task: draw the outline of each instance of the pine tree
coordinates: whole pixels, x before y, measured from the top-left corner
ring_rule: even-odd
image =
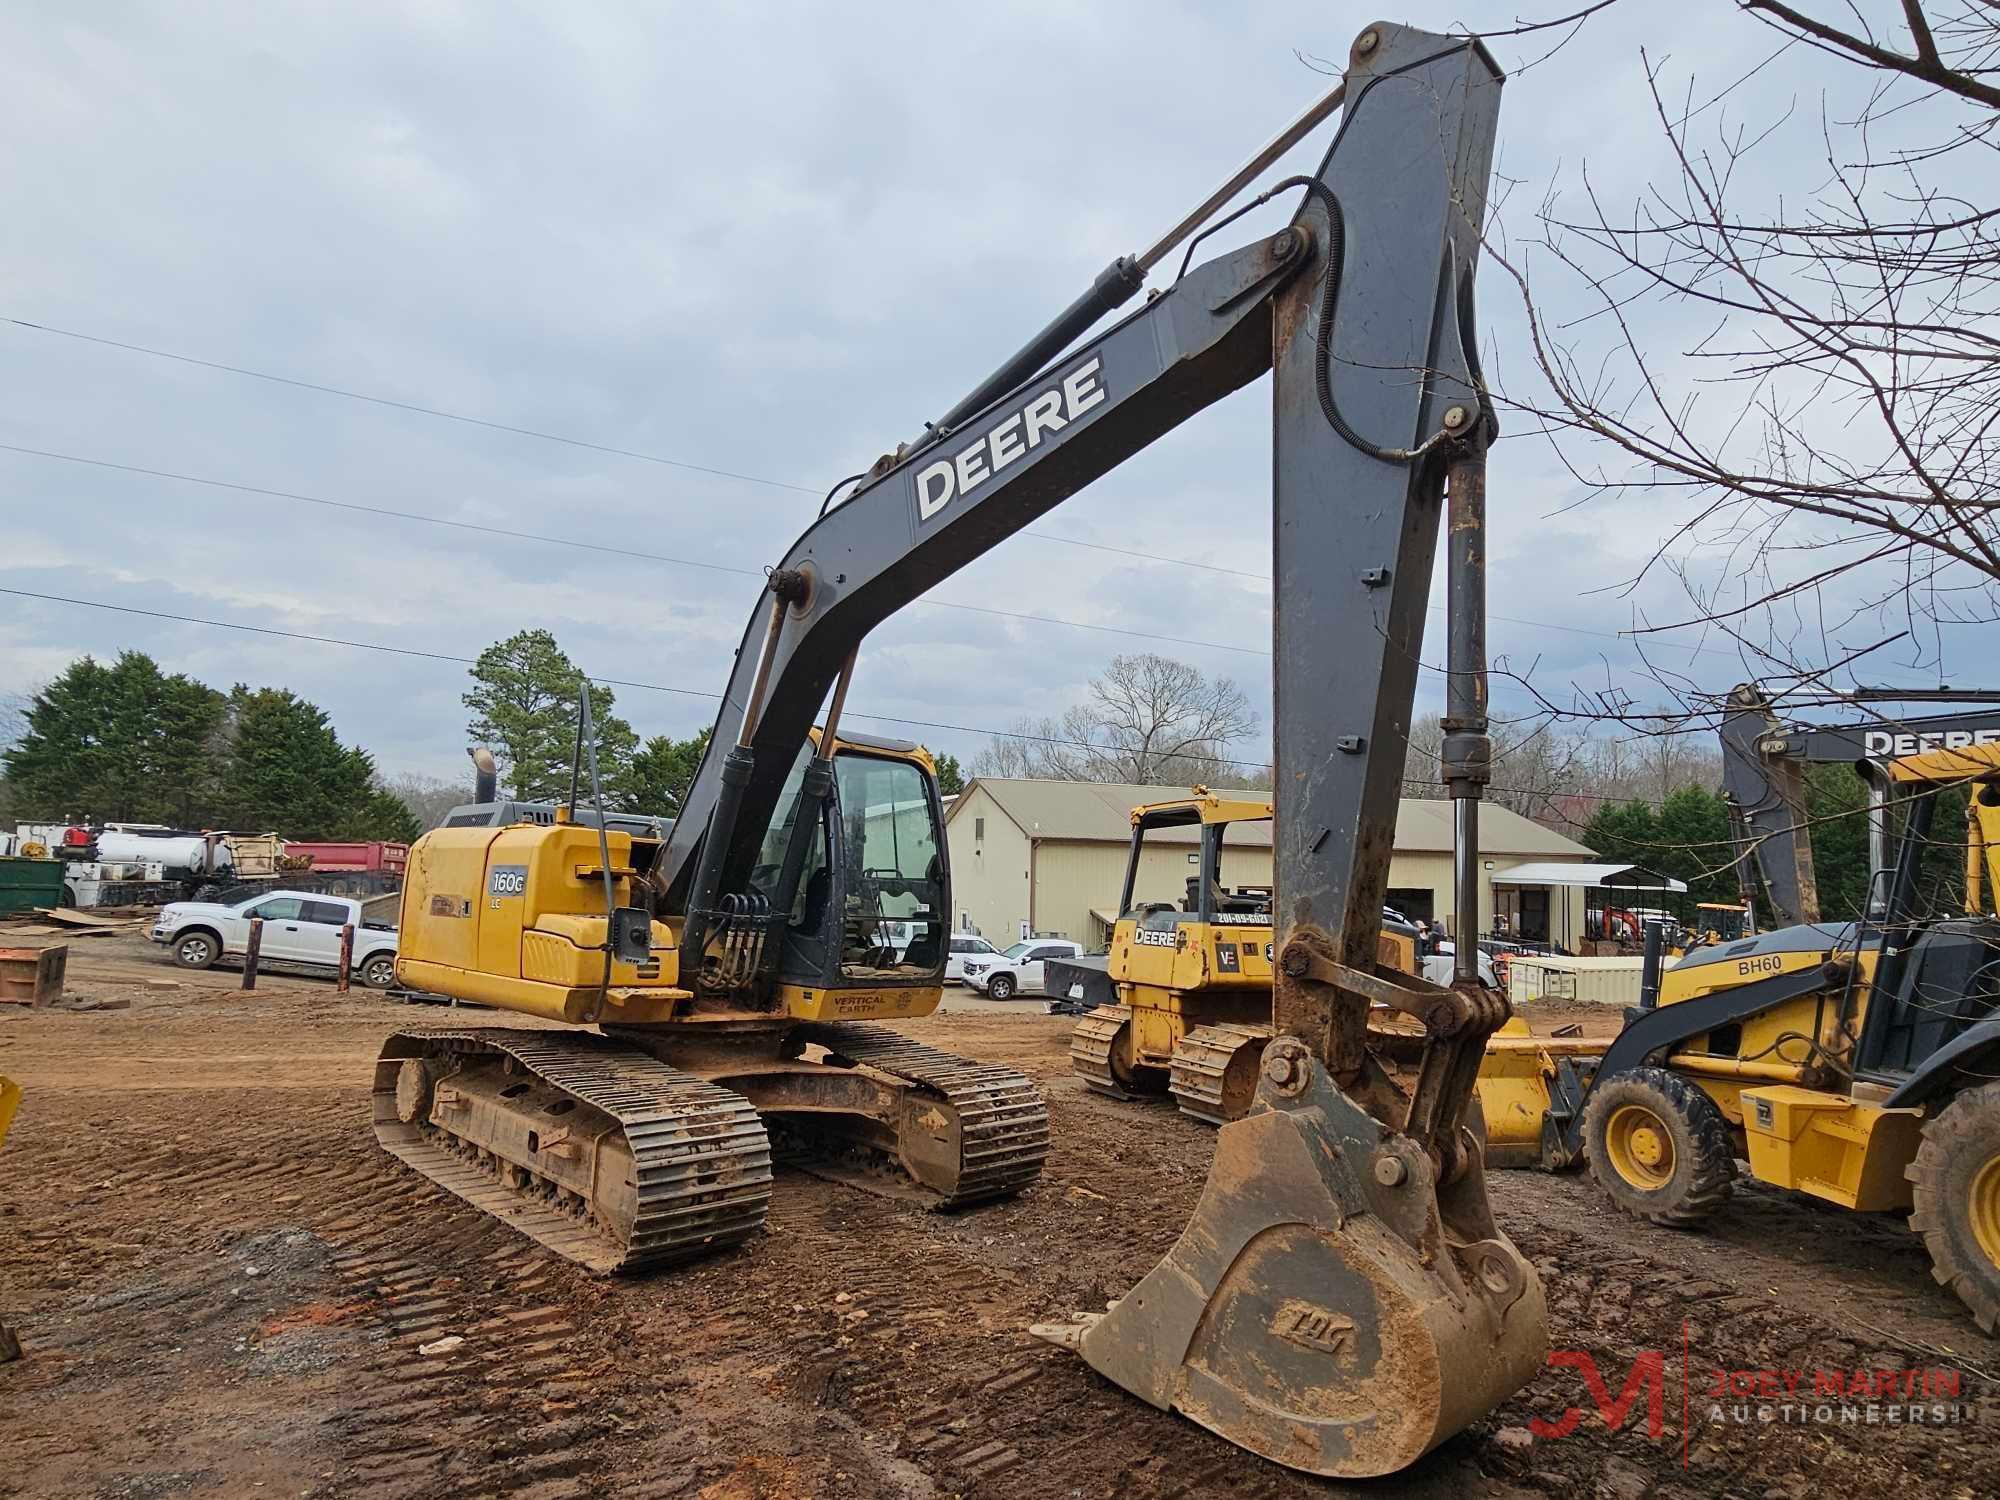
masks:
[[[341,744],[324,711],[286,689],[248,689],[240,683],[231,694],[232,736],[226,776],[230,824],[239,830],[273,829],[297,838],[398,837],[415,822],[398,802],[399,819],[386,804],[395,800],[376,787],[374,761],[365,751]]]
[[[18,804],[30,817],[86,817],[101,821],[156,821],[203,827],[213,820],[216,787],[211,746],[224,709],[221,694],[182,674],[163,674],[149,655],[127,651],[108,667],[85,655],[33,699],[25,711],[26,729],[3,759]]]
[[[467,733],[493,751],[508,789],[515,798],[530,801],[561,801],[569,794],[582,675],[547,630],[527,630],[487,648],[470,670],[476,686],[461,699],[473,712]],[[628,723],[611,713],[615,697],[609,688],[591,686],[600,775],[609,799],[626,781],[638,739]]]
[[[659,815],[677,815],[713,732],[706,726],[693,735],[681,740],[663,735],[650,738],[633,756],[616,792],[616,799],[624,810]]]
[[[935,766],[940,795],[948,797],[960,794],[964,789],[964,775],[959,761],[953,754],[944,753],[935,756]]]

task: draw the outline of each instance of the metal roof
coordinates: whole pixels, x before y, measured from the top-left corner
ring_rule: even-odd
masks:
[[[973,800],[972,791],[982,789],[1030,838],[1128,844],[1131,836],[1130,811],[1137,806],[1196,795],[1192,787],[975,777],[946,812],[946,822],[954,821]],[[1480,817],[1481,855],[1589,859],[1592,850],[1508,810],[1487,803]],[[1449,853],[1452,847],[1452,810],[1447,799],[1405,799],[1399,802],[1394,848],[1403,853]],[[1225,841],[1228,846],[1270,847],[1272,833],[1268,821],[1228,824]],[[1199,829],[1190,826],[1150,831],[1148,841],[1195,843]],[[1225,799],[1270,800],[1269,792],[1216,787],[1207,789],[1211,795]]]
[[[1490,878],[1492,884],[1586,886],[1613,889],[1656,889],[1685,894],[1688,888],[1684,882],[1640,866],[1623,864],[1563,862],[1531,862],[1493,873]]]

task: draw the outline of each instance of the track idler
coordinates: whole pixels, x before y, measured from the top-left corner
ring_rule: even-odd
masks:
[[[1105,1313],[1034,1331],[1075,1350],[1098,1372],[1157,1407],[1179,1411],[1239,1446],[1314,1475],[1355,1478],[1395,1473],[1512,1395],[1540,1370],[1548,1344],[1544,1297],[1534,1270],[1495,1225],[1488,1205],[1470,1098],[1478,1050],[1507,1012],[1496,994],[1431,986],[1407,976],[1361,975],[1327,959],[1309,952],[1294,978],[1329,984],[1350,1007],[1389,985],[1425,1018],[1434,1047],[1415,1095],[1407,1102],[1365,1052],[1353,1069],[1351,1097],[1296,1035],[1279,1035],[1266,1046],[1250,1115],[1220,1128],[1213,1167],[1193,1217],[1166,1258]]]

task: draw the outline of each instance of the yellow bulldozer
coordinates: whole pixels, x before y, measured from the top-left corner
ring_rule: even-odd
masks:
[[[1229,883],[1232,848],[1264,847],[1274,809],[1269,801],[1221,796],[1197,786],[1190,796],[1135,807],[1123,889],[1107,953],[1049,963],[1051,1011],[1078,1015],[1070,1050],[1072,1069],[1092,1090],[1123,1101],[1165,1092],[1187,1115],[1218,1125],[1243,1117],[1253,1103],[1263,1052],[1272,1035],[1274,932],[1269,885]],[[1605,1047],[1604,1040],[1536,1035],[1524,1018],[1512,1016],[1488,1041],[1477,1084],[1489,1166],[1528,1165],[1540,1158],[1541,1127],[1558,1058],[1588,1065]],[[1432,979],[1449,977],[1450,958],[1423,952],[1416,925],[1385,909],[1375,949],[1378,970]],[[1423,1031],[1388,1006],[1370,1007],[1370,1049],[1397,1073],[1420,1062]],[[1179,877],[1185,856],[1196,863],[1196,874]]]

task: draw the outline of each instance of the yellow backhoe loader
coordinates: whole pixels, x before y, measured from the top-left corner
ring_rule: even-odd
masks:
[[[1738,687],[1723,731],[1726,789],[1745,840],[1741,857],[1761,874],[1765,904],[1789,924],[1745,938],[1700,946],[1666,967],[1656,938],[1649,943],[1641,999],[1593,1075],[1560,1064],[1543,1124],[1543,1163],[1556,1168],[1587,1159],[1591,1172],[1618,1206],[1660,1225],[1697,1226],[1727,1201],[1741,1161],[1754,1179],[1862,1212],[1904,1211],[1928,1249],[1936,1281],[1953,1289],[1986,1332],[2000,1330],[2000,925],[1985,907],[2000,875],[2000,714],[1807,730],[1779,724],[1761,691]],[[1820,922],[1800,762],[1853,758],[1903,807],[1901,839],[1871,884],[1869,910],[1859,922]],[[1965,913],[1938,917],[1919,911],[1918,872],[1941,790],[1968,788]]]
[[[778,559],[734,660],[709,748],[665,837],[636,835],[572,792],[568,817],[433,831],[410,854],[398,970],[406,983],[562,1024],[392,1036],[376,1069],[376,1131],[389,1152],[585,1265],[623,1269],[729,1248],[760,1227],[771,1190],[770,1130],[797,1135],[827,1169],[949,1206],[1020,1190],[1039,1174],[1048,1136],[1042,1097],[1019,1073],[938,1053],[874,1022],[929,1014],[942,991],[950,870],[928,755],[844,727],[856,653],[869,630],[1203,408],[1272,374],[1276,809],[1272,1027],[1248,1113],[1219,1131],[1214,1168],[1192,1221],[1163,1261],[1107,1313],[1040,1329],[1122,1387],[1275,1461],[1324,1476],[1389,1474],[1495,1407],[1541,1369],[1548,1324],[1537,1274],[1493,1221],[1473,1119],[1479,1055],[1508,1012],[1463,947],[1449,987],[1376,965],[1408,722],[1440,534],[1448,536],[1450,712],[1441,768],[1456,811],[1455,880],[1477,890],[1479,802],[1489,775],[1484,629],[1485,455],[1497,427],[1477,371],[1473,288],[1502,78],[1480,42],[1377,23],[1354,40],[1344,78],[1152,247],[1112,263],[1082,297],[963,399],[877,463]],[[1421,1027],[1412,1086],[1401,1092],[1369,1049],[1368,1009],[1379,1002]],[[1196,265],[1197,244],[1276,193],[1297,194],[1288,225]],[[1318,168],[1221,211],[1339,109],[1342,119]],[[1090,331],[1185,244],[1179,275],[1103,332]],[[585,703],[580,765],[595,751]]]

